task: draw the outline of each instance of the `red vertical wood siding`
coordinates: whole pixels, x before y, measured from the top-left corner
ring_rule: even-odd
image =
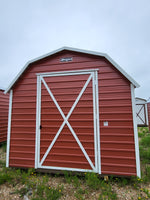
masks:
[[[148,104],[147,102],[148,115],[149,128],[150,131],[150,101]]]
[[[8,120],[8,116],[9,100],[9,95],[7,94],[5,95],[3,90],[0,90],[0,143],[3,142],[5,142],[7,139],[7,130]]]
[[[99,92],[99,108],[100,124],[101,156],[102,174],[131,175],[136,175],[135,147],[134,140],[133,120],[132,109],[130,83],[109,61],[102,57],[89,55],[67,51],[63,51],[54,55],[31,64],[21,77],[17,82],[13,89],[12,119],[11,130],[10,155],[10,166],[25,167],[34,167],[35,157],[35,141],[36,119],[36,97],[37,79],[36,74],[39,73],[61,71],[66,71],[99,68],[98,74]],[[72,62],[60,62],[60,58],[64,57],[72,57]],[[104,121],[108,121],[108,126],[104,126]],[[92,118],[87,109],[88,118]],[[74,119],[78,119],[78,115],[74,115]]]

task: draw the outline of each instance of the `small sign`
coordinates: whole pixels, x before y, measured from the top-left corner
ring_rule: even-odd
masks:
[[[65,58],[61,58],[60,61],[63,62],[68,62],[73,60],[72,57],[67,57]]]
[[[108,126],[108,121],[104,121],[103,125],[104,123],[104,126]]]

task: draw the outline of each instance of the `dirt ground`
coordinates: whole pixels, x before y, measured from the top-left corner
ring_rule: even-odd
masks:
[[[119,200],[133,200],[140,199],[140,196],[145,197],[144,199],[148,199],[143,191],[144,188],[148,189],[150,193],[150,183],[148,184],[142,184],[141,182],[141,189],[139,190],[135,189],[134,186],[128,185],[121,187],[116,183],[112,183],[112,190],[116,193]],[[75,195],[77,188],[75,189],[73,185],[71,184],[65,183],[64,177],[62,176],[58,177],[53,177],[49,179],[48,184],[49,185],[53,186],[51,187],[56,187],[59,185],[63,185],[64,189],[63,190],[63,196],[59,199],[62,200],[76,200]],[[27,199],[26,196],[22,197],[21,198],[19,194],[14,194],[14,191],[23,187],[25,186],[23,185],[17,184],[16,186],[12,186],[12,184],[7,183],[0,185],[0,200],[30,200],[31,198],[29,195]],[[90,190],[93,192],[86,194],[83,195],[85,200],[97,200],[100,194],[100,190]],[[1,160],[5,161],[6,157],[6,152],[5,154],[1,148],[0,149],[0,160]],[[84,184],[83,186],[79,186],[83,189],[85,189],[84,186],[85,188]]]

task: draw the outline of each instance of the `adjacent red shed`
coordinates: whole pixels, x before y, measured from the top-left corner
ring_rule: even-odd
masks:
[[[140,167],[139,152],[136,120],[134,88],[139,86],[131,77],[106,54],[65,47],[31,61],[27,63],[23,69],[14,80],[5,92],[10,92],[10,107],[8,133],[7,166],[16,167],[34,167],[38,169],[51,169],[60,170],[83,171],[81,172],[92,171],[101,174],[125,175],[129,176],[134,175],[140,176]]]
[[[4,90],[0,89],[0,143],[5,142],[6,142],[7,138],[7,130],[8,120],[8,116],[9,100],[9,96],[8,94],[4,94]]]
[[[148,115],[149,127],[149,131],[150,129],[150,102],[148,101],[147,103]]]

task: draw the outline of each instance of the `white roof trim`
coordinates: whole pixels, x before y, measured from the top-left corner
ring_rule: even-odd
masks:
[[[147,100],[139,97],[134,98],[137,100],[141,100],[147,102]]]
[[[56,53],[60,52],[64,50],[72,51],[82,53],[93,55],[105,57],[111,64],[112,62],[112,65],[125,76],[135,87],[139,87],[140,85],[129,75],[110,57],[106,54],[105,53],[101,53],[93,51],[84,50],[75,48],[67,47],[64,47],[60,48],[49,53],[42,56],[36,58],[27,62],[26,64],[14,79],[5,91],[5,93],[9,92],[10,90],[19,78],[22,75],[29,65],[30,64],[34,62],[42,59],[52,55]]]

